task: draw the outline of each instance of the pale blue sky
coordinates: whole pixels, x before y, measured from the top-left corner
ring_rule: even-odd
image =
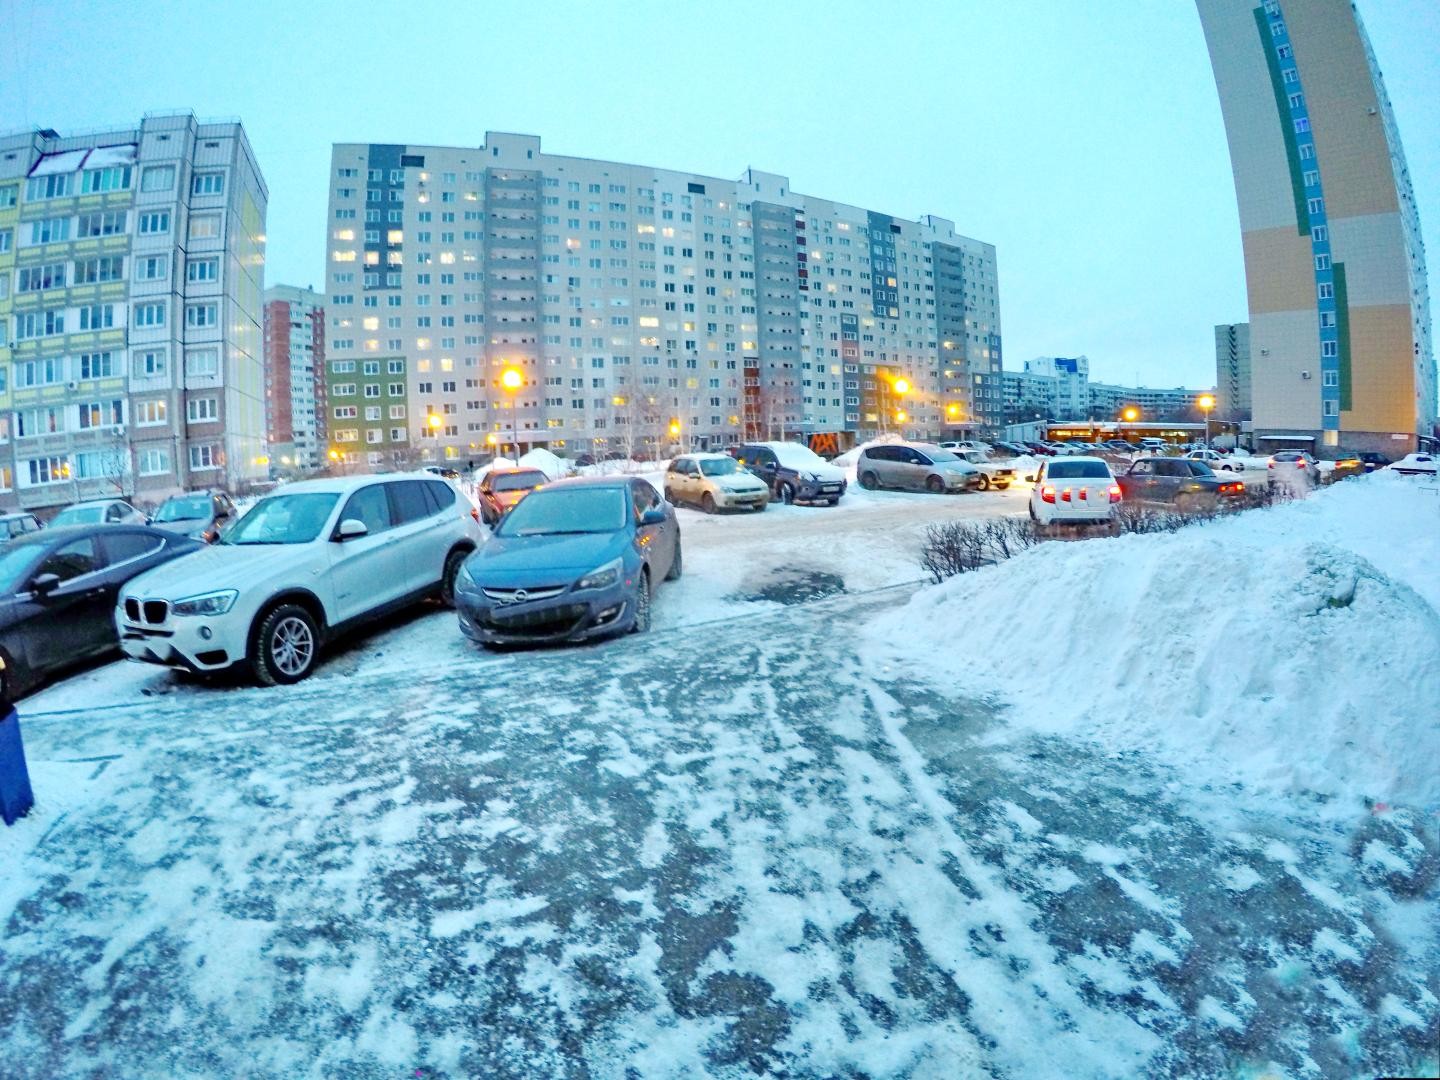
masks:
[[[157,0],[0,0],[0,131],[50,126],[64,133],[132,122],[145,112],[179,109],[243,119],[270,189],[268,282],[322,286],[329,146],[338,140],[478,145],[487,130],[535,133],[550,152],[647,164],[732,178],[749,166],[789,176],[795,190],[911,218],[926,212],[953,219],[962,232],[997,245],[1007,368],[1033,356],[1089,354],[1094,378],[1157,385],[1213,383],[1213,324],[1247,316],[1238,223],[1222,122],[1198,16],[1188,0],[953,0],[947,3],[512,3],[168,3]],[[1362,0],[1360,9],[1380,58],[1405,144],[1432,261],[1440,258],[1440,5],[1431,0]]]

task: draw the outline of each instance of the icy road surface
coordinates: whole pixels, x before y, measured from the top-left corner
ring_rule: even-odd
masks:
[[[1434,856],[1409,813],[1374,814],[1340,828],[1318,805],[1256,805],[1241,792],[1193,790],[1137,755],[1101,758],[1060,739],[1009,734],[990,708],[892,684],[853,654],[847,628],[909,595],[902,589],[763,610],[759,615],[580,649],[463,657],[438,670],[353,670],[284,690],[186,691],[77,715],[35,716],[25,728],[42,811],[0,840],[0,1031],[5,1076],[650,1077],[700,1076],[1043,1077],[1424,1075],[1435,1067],[1437,956],[1433,948]]]

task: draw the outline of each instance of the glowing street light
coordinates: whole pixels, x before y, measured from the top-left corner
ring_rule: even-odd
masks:
[[[432,432],[437,431],[443,426],[443,419],[439,414],[429,413],[426,422]]]
[[[1210,414],[1217,402],[1213,394],[1201,394],[1196,401],[1196,405],[1202,411],[1205,421],[1205,438],[1206,448],[1210,447]]]
[[[518,369],[512,368],[507,368],[501,375],[501,384],[504,389],[513,392],[519,390],[523,385],[523,375]]]
[[[896,394],[903,395],[908,394],[912,388],[910,382],[905,377],[901,377],[894,380],[893,384],[893,389]]]
[[[1127,422],[1135,422],[1139,420],[1140,416],[1140,410],[1134,406],[1127,406],[1122,412],[1122,419]]]
[[[517,459],[519,455],[518,438],[518,418],[516,414],[514,395],[524,384],[523,374],[517,369],[513,367],[507,367],[501,374],[500,383],[510,396],[510,407],[512,419],[512,441]]]
[[[904,423],[907,421],[908,417],[906,412],[902,410],[897,410],[896,414],[896,419],[898,423]]]

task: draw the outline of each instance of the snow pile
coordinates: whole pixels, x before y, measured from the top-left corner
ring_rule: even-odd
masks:
[[[830,463],[837,468],[845,469],[852,468],[857,464],[860,453],[867,448],[874,446],[903,442],[904,440],[899,434],[888,433],[880,436],[875,439],[860,443],[851,449],[833,458]]]
[[[1302,502],[1165,534],[1043,544],[1010,561],[920,592],[906,607],[876,619],[866,630],[871,656],[895,674],[931,681],[950,691],[992,693],[1012,705],[1008,719],[1031,730],[1097,740],[1110,749],[1152,751],[1220,784],[1238,780],[1263,790],[1306,789],[1346,797],[1430,806],[1440,803],[1440,509],[1431,493],[1397,476],[1377,474],[1326,490]],[[1009,656],[1019,662],[998,667],[985,659]]]
[[[512,468],[516,467],[516,463],[512,460],[498,455],[491,461],[474,469],[471,475],[477,482],[493,470]]]
[[[536,448],[527,452],[519,458],[520,467],[537,469],[543,472],[551,480],[555,480],[571,472],[569,464],[545,448]]]

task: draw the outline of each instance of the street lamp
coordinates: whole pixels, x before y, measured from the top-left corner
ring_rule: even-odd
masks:
[[[512,421],[512,433],[514,450],[517,462],[519,458],[518,435],[518,418],[515,411],[516,405],[514,396],[524,384],[524,376],[517,368],[509,367],[502,372],[500,380],[501,387],[510,395],[510,406]]]
[[[1197,398],[1196,405],[1202,411],[1205,421],[1205,442],[1207,449],[1210,448],[1210,414],[1216,403],[1215,397],[1210,394],[1202,394]]]
[[[910,382],[905,377],[901,377],[894,380],[893,385],[894,392],[902,396],[910,392],[911,388]]]
[[[1140,411],[1137,407],[1129,406],[1122,411],[1122,420],[1133,423],[1139,420],[1140,416]]]

